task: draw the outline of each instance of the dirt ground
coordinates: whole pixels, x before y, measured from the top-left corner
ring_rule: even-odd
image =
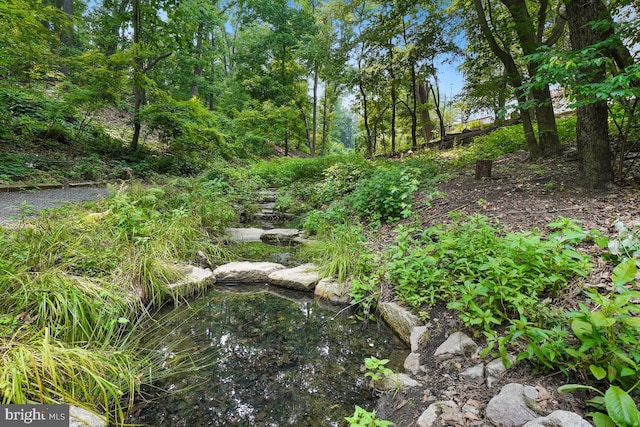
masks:
[[[475,180],[474,167],[470,167],[437,186],[442,195],[419,207],[422,224],[426,227],[447,220],[449,213],[481,214],[498,221],[511,231],[526,231],[536,228],[543,232],[547,230],[546,225],[559,216],[579,220],[583,230],[597,229],[604,234],[613,236],[613,222],[617,217],[629,225],[640,220],[640,193],[638,185],[622,187],[613,186],[606,190],[592,191],[581,188],[577,179],[577,162],[572,151],[561,156],[535,163],[529,162],[527,152],[517,152],[493,162],[492,178]],[[462,328],[454,313],[441,306],[432,308],[429,318],[437,320],[440,326],[421,350],[421,362],[427,366],[426,388],[418,388],[382,396],[377,409],[380,418],[391,420],[399,427],[413,426],[423,410],[436,400],[453,400],[459,406],[468,405],[479,409],[477,417],[473,414],[462,421],[452,420],[445,425],[460,426],[491,426],[483,418],[485,405],[506,383],[515,382],[538,387],[541,394],[540,405],[549,412],[559,408],[583,414],[585,396],[559,394],[556,390],[558,386],[576,380],[567,378],[561,373],[538,373],[528,364],[521,364],[509,370],[505,376],[489,390],[484,384],[476,384],[459,378],[459,371],[474,364],[474,360],[460,360],[446,366],[435,362],[429,357],[449,334]],[[610,267],[595,257],[589,283],[604,285],[610,282]],[[383,229],[381,244],[391,242],[393,226]],[[598,255],[599,249],[594,245],[583,245],[582,249]],[[576,289],[571,298],[580,299],[580,289]],[[565,301],[570,306],[577,301]],[[484,344],[480,338],[477,342],[480,346]],[[424,190],[425,196],[431,190]]]

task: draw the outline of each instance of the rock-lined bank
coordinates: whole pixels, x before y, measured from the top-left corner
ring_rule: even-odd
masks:
[[[566,402],[560,402],[552,386],[544,385],[550,378],[536,378],[526,383],[508,382],[509,371],[501,359],[483,360],[480,356],[480,348],[472,338],[459,331],[442,334],[443,330],[454,330],[456,325],[447,325],[446,319],[435,319],[422,326],[416,316],[396,303],[387,302],[380,305],[381,316],[397,334],[410,346],[411,350],[404,363],[405,373],[390,374],[373,385],[382,392],[377,409],[378,417],[394,422],[396,426],[439,427],[443,426],[512,427],[587,427],[592,425],[576,413],[569,410],[572,405]],[[476,396],[493,396],[484,401]],[[507,355],[510,363],[515,360],[515,356]]]

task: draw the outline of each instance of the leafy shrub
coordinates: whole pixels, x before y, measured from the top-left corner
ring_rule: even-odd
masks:
[[[522,124],[500,128],[486,135],[474,138],[473,142],[467,147],[460,147],[454,151],[458,154],[453,162],[454,166],[461,166],[471,164],[480,159],[490,159],[494,160],[504,155],[519,150],[526,149],[526,143]],[[576,117],[570,117],[563,119],[557,119],[557,125],[559,138],[562,143],[569,143],[575,140],[575,129]]]
[[[412,196],[418,188],[419,181],[416,176],[418,172],[412,168],[403,168],[399,166],[379,167],[368,179],[360,181],[346,203],[352,206],[355,212],[363,218],[373,221],[381,221],[390,222],[409,217],[412,213]]]
[[[399,298],[416,307],[441,301],[449,301],[448,307],[459,311],[462,320],[468,327],[481,327],[489,333],[498,325],[522,317],[536,319],[541,311],[539,301],[545,297],[558,294],[576,275],[585,276],[590,266],[588,258],[558,239],[544,239],[536,233],[504,233],[483,216],[463,218],[453,216],[451,224],[433,226],[423,231],[403,226],[399,227],[395,246],[390,249],[389,278],[394,285]]]
[[[306,158],[280,158],[268,161],[262,161],[258,163],[252,168],[253,172],[266,182],[267,185],[279,187],[289,185],[297,181],[303,181],[307,180],[316,181],[320,181],[323,177],[323,172],[338,163],[351,163],[352,161],[359,162],[359,156],[322,156],[324,157]]]

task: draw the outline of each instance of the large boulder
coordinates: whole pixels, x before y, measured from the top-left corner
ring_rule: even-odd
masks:
[[[269,282],[269,275],[276,271],[284,269],[284,265],[268,262],[232,262],[218,267],[212,272],[218,282],[239,282],[252,283]]]
[[[304,264],[294,268],[282,269],[269,274],[268,278],[268,282],[273,285],[304,291],[313,291],[320,279],[320,276],[315,265],[311,264]]]

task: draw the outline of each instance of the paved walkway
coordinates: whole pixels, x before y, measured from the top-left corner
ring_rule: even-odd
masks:
[[[106,197],[107,193],[106,187],[78,187],[76,188],[68,188],[37,190],[31,190],[15,192],[0,192],[0,223],[5,223],[19,217],[22,213],[22,207],[25,202],[30,212],[37,212],[43,209],[59,206],[68,202],[79,202],[92,200],[96,200],[100,197]]]

